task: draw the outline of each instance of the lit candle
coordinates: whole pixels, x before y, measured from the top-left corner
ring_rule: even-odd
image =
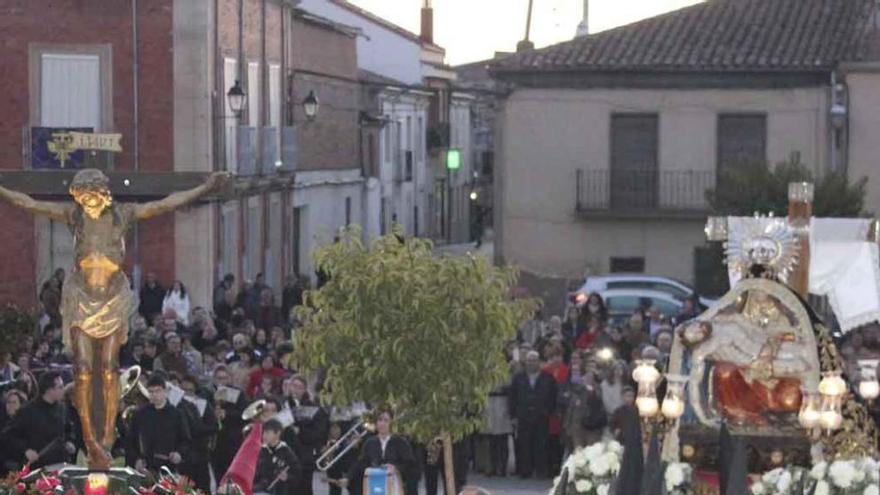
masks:
[[[818,426],[820,421],[820,413],[818,407],[818,394],[803,389],[802,396],[802,403],[798,418],[801,426],[807,429],[812,429]]]
[[[651,417],[656,415],[658,411],[659,407],[657,398],[652,396],[653,397],[640,397],[636,398],[636,405],[639,411],[640,416],[647,417]]]
[[[85,489],[84,491],[85,495],[107,495],[108,491],[109,478],[106,474],[100,473],[90,473],[87,479]]]
[[[829,431],[836,430],[841,426],[842,422],[842,415],[833,409],[828,411],[824,411],[820,413],[820,418],[819,422],[822,428]]]
[[[880,382],[878,382],[877,368],[880,360],[873,359],[867,360],[859,360],[858,364],[861,370],[861,380],[859,384],[859,394],[865,399],[871,401],[880,396]]]
[[[663,400],[661,413],[668,419],[675,419],[681,416],[684,412],[684,402],[677,397],[667,397]]]
[[[873,400],[880,396],[880,383],[875,379],[871,381],[861,381],[859,385],[859,392],[862,397],[867,400]]]

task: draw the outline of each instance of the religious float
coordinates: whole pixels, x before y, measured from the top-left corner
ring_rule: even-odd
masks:
[[[812,218],[813,184],[795,183],[789,185],[789,216],[710,217],[705,229],[709,241],[724,241],[731,290],[698,317],[678,327],[668,362],[638,361],[632,375],[637,384],[638,438],[635,455],[613,440],[593,445],[571,454],[551,494],[742,494],[851,494],[878,495],[878,431],[869,409],[878,395],[877,360],[862,360],[856,370],[847,369],[836,344],[846,333],[862,325],[880,320],[879,222],[868,219]],[[824,323],[809,301],[826,300],[839,328],[833,331]],[[742,472],[742,484],[732,487],[730,470]],[[636,457],[639,468],[627,470]]]

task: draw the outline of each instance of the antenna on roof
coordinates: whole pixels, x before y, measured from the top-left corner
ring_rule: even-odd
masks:
[[[516,51],[519,52],[533,49],[535,44],[530,41],[530,30],[533,4],[533,0],[529,0],[527,14],[526,29],[525,34],[525,38],[517,44]]]

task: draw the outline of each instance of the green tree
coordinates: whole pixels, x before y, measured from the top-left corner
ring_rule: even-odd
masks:
[[[718,188],[707,192],[707,199],[714,214],[748,216],[757,211],[763,214],[771,212],[778,216],[786,216],[788,209],[787,191],[789,182],[815,182],[815,193],[813,209],[814,216],[833,217],[854,217],[864,214],[863,210],[867,177],[850,183],[844,172],[827,172],[817,180],[809,168],[796,161],[786,161],[771,167],[764,163],[751,163],[734,166],[720,172],[718,176]]]
[[[307,372],[323,369],[326,376],[322,398],[326,404],[345,405],[360,399],[373,405],[390,404],[399,410],[397,429],[423,444],[443,435],[447,486],[452,494],[451,443],[479,428],[489,391],[508,379],[508,366],[503,352],[507,342],[514,338],[518,324],[529,316],[533,302],[512,300],[509,295],[517,277],[516,270],[497,268],[481,257],[436,257],[430,241],[413,238],[403,240],[399,229],[366,245],[361,241],[359,228],[343,230],[339,241],[315,252],[316,269],[325,271],[330,279],[320,289],[307,292],[297,314],[302,323],[296,333],[294,361]]]

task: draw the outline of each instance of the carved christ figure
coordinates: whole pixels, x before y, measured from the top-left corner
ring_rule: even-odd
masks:
[[[73,352],[75,377],[74,404],[80,417],[83,436],[88,452],[90,469],[108,469],[111,459],[109,452],[115,440],[115,422],[120,400],[118,365],[118,349],[127,342],[129,319],[134,310],[134,297],[128,278],[121,269],[125,255],[125,235],[134,222],[172,211],[222,186],[228,177],[226,173],[214,173],[201,185],[189,190],[177,192],[157,201],[140,204],[115,204],[109,189],[109,180],[99,169],[83,169],[75,175],[68,190],[75,202],[69,205],[34,200],[29,196],[0,186],[0,198],[27,211],[67,224],[73,234],[75,262],[69,277],[63,285],[61,310],[65,348]]]
[[[786,287],[773,281],[753,278],[742,280],[712,308],[702,315],[679,329],[680,338],[685,345],[691,348],[689,396],[697,418],[704,424],[718,425],[722,418],[732,423],[759,426],[779,426],[800,409],[802,387],[812,391],[817,387],[820,368],[810,318],[801,301]]]

